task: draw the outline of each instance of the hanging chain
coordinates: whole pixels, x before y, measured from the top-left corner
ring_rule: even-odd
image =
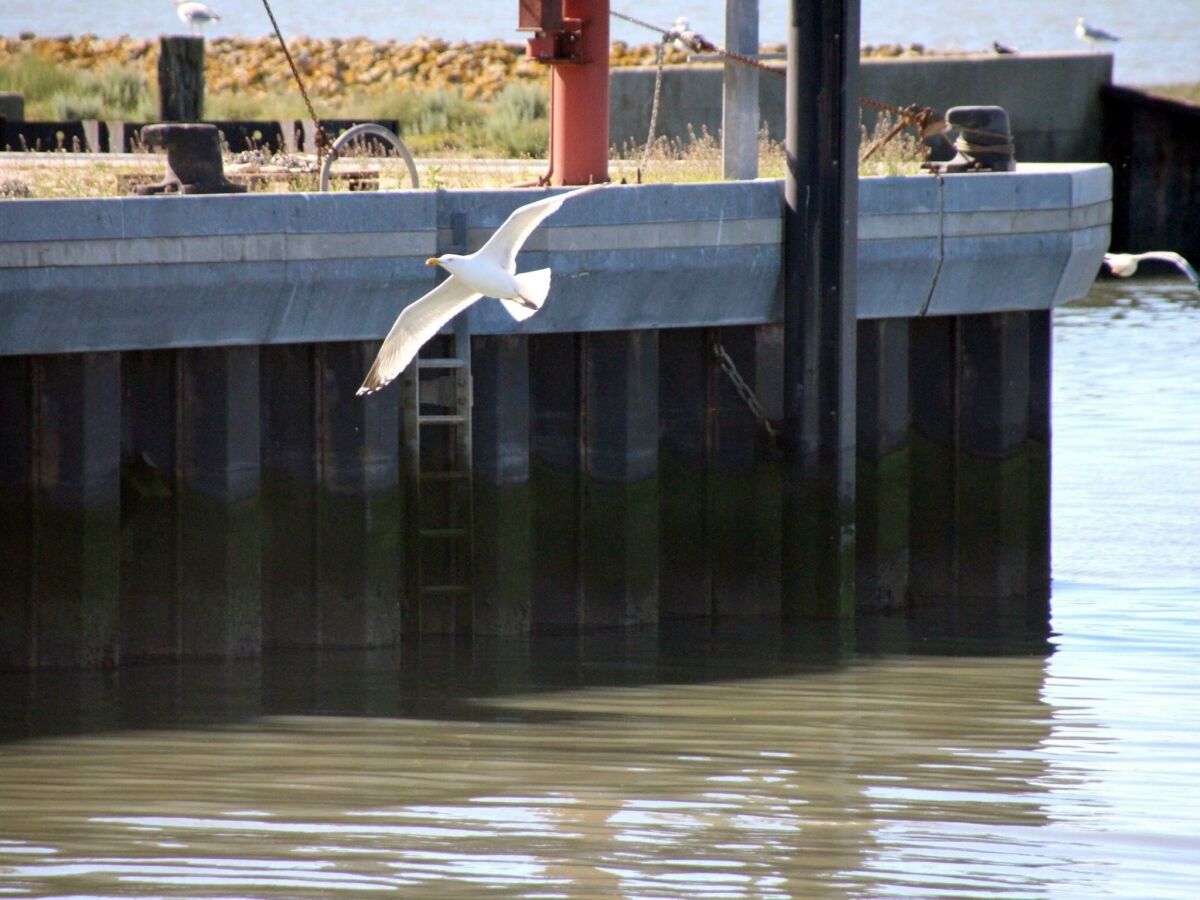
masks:
[[[310,117],[315,129],[315,140],[317,155],[317,166],[320,170],[323,154],[330,144],[328,137],[321,125],[302,80],[300,74],[283,37],[268,0],[263,0],[264,6],[296,82]]]
[[[657,67],[654,88],[649,130],[641,164],[637,171],[638,181],[640,185],[643,172],[646,168],[653,145],[659,108],[665,54],[662,42],[656,46],[656,57]]]
[[[733,361],[723,346],[720,341],[713,341],[712,349],[721,369],[727,376],[740,397],[763,427],[773,444],[777,438],[777,432],[761,403],[748,383],[742,378]]]

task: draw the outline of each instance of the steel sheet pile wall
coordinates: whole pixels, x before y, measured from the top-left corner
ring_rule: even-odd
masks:
[[[1200,257],[1200,229],[1196,225],[1200,210],[1200,145],[1196,142],[1200,129],[1200,104],[1146,93],[1126,87],[1108,86],[1101,93],[1104,117],[1105,157],[1114,170],[1114,197],[1117,212],[1113,222],[1113,248],[1123,252],[1140,252],[1153,249],[1172,249],[1193,260]]]
[[[653,622],[665,617],[780,615],[781,474],[775,449],[713,356],[720,343],[773,418],[781,411],[780,185],[759,183],[610,189],[569,204],[532,241],[522,267],[553,266],[556,285],[546,309],[518,330],[493,303],[471,311],[474,400],[472,603],[444,617],[415,599],[404,417],[398,387],[362,400],[353,394],[397,308],[433,283],[423,258],[454,240],[454,215],[467,215],[465,243],[474,243],[526,197],[510,192],[120,200],[0,204],[0,625],[0,666],[106,665],[135,659],[251,655],[270,647],[376,646],[454,628],[497,634]],[[959,600],[1006,613],[1043,600],[1046,581],[1049,308],[1081,293],[1095,271],[1103,178],[1085,173],[1049,172],[1036,196],[1054,195],[1058,218],[1030,208],[1029,181],[988,188],[995,229],[978,209],[957,220],[948,180],[909,213],[919,234],[904,235],[902,217],[864,184],[860,238],[858,579],[863,609]],[[977,241],[977,254],[1040,271],[999,285],[956,275],[961,301],[937,300],[939,276],[953,274],[956,239]],[[886,280],[887,245],[895,251],[894,279]],[[925,242],[933,262],[904,242]],[[945,315],[920,317],[935,302]]]

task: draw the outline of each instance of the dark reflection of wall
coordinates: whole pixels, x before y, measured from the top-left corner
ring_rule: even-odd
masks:
[[[259,716],[314,717],[275,745],[284,766],[305,755],[304,729],[322,729],[321,717],[419,718],[433,746],[456,746],[453,772],[470,771],[470,778],[442,777],[436,760],[387,752],[407,724],[382,722],[348,730],[373,741],[362,754],[346,744],[345,772],[322,770],[313,777],[355,786],[344,796],[402,818],[406,804],[462,804],[480,796],[529,796],[569,790],[576,804],[553,808],[566,832],[587,831],[566,850],[530,848],[534,856],[567,856],[577,886],[602,883],[594,863],[623,853],[623,868],[666,872],[665,859],[741,859],[757,873],[782,878],[773,888],[782,895],[811,896],[814,883],[828,896],[861,896],[885,878],[869,865],[896,849],[888,832],[892,822],[928,823],[928,834],[945,835],[944,859],[966,849],[955,843],[954,823],[1044,826],[1037,786],[1046,774],[1038,749],[1049,733],[1051,713],[1041,699],[1049,643],[1044,626],[931,612],[918,619],[896,616],[781,628],[773,617],[543,636],[531,642],[430,636],[397,652],[299,651],[272,654],[259,661],[137,666],[116,673],[48,672],[0,675],[0,726],[5,737],[231,723],[251,726]],[[636,829],[611,820],[634,800],[673,799],[703,804],[710,778],[748,773],[753,784],[731,788],[740,798],[727,813],[716,804],[697,814],[703,827],[674,831],[668,844],[634,841]],[[598,746],[554,751],[555,740],[521,743],[520,726],[585,725]],[[652,747],[626,744],[628,726],[657,715],[645,697],[696,705],[680,717],[668,706],[646,736]],[[733,819],[759,817],[797,822],[796,829],[756,830]],[[452,720],[472,723],[469,734],[488,735],[491,722],[509,732],[474,744]],[[789,761],[763,757],[758,750],[792,751]],[[511,839],[500,833],[483,846],[512,847]],[[963,870],[962,879],[980,878],[981,864]],[[152,752],[182,753],[163,739]],[[622,766],[626,751],[647,767]],[[351,836],[329,838],[368,851]],[[741,850],[722,845],[731,836],[743,839]],[[257,796],[249,782],[236,802]],[[374,799],[374,778],[388,789]],[[575,692],[576,687],[625,689]],[[704,685],[701,693],[676,689]]]

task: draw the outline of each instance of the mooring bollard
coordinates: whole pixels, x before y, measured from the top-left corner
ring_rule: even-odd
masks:
[[[931,170],[941,173],[952,173],[976,171],[1015,171],[1016,167],[1014,141],[1010,130],[1007,110],[998,106],[958,106],[948,110],[946,114],[946,126],[960,131],[953,145],[957,152],[955,158],[947,162],[927,164]]]
[[[138,188],[137,193],[142,195],[165,194],[208,194],[245,192],[247,187],[228,181],[224,176],[218,129],[214,125],[200,124],[157,124],[144,127],[141,132],[142,143],[149,148],[164,147],[167,151],[167,171],[163,182]]]

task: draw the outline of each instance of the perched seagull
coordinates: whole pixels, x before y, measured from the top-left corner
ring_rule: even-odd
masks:
[[[1075,26],[1074,33],[1079,40],[1094,46],[1098,43],[1105,42],[1118,42],[1120,38],[1102,29],[1091,26],[1082,18],[1077,18]]]
[[[1200,287],[1200,281],[1195,270],[1186,259],[1179,254],[1172,251],[1152,251],[1138,254],[1110,253],[1104,254],[1104,263],[1112,274],[1119,277],[1130,277],[1136,273],[1140,261],[1149,259],[1162,261],[1175,266],[1190,279],[1194,286]]]
[[[176,10],[178,16],[183,23],[189,26],[192,31],[198,32],[202,26],[214,20],[220,20],[218,13],[210,7],[202,3],[194,2],[185,2],[185,0],[175,0]]]
[[[567,200],[606,186],[598,183],[549,197],[518,207],[479,250],[469,255],[447,254],[427,259],[425,265],[440,265],[451,275],[425,295],[404,308],[388,333],[357,395],[370,394],[384,387],[409,365],[423,344],[433,336],[450,320],[485,295],[497,298],[514,319],[523,321],[542,307],[549,290],[552,271],[548,268],[516,274],[516,256],[529,236],[541,222],[560,208]]]
[[[689,20],[685,17],[678,17],[674,22],[671,29],[666,33],[665,37],[670,38],[676,48],[686,53],[695,54],[706,52],[715,52],[718,48],[701,35],[689,28]]]
[[[992,47],[995,53],[1003,55],[1020,53],[1019,52],[1018,48],[1004,44],[998,41],[992,41]]]

